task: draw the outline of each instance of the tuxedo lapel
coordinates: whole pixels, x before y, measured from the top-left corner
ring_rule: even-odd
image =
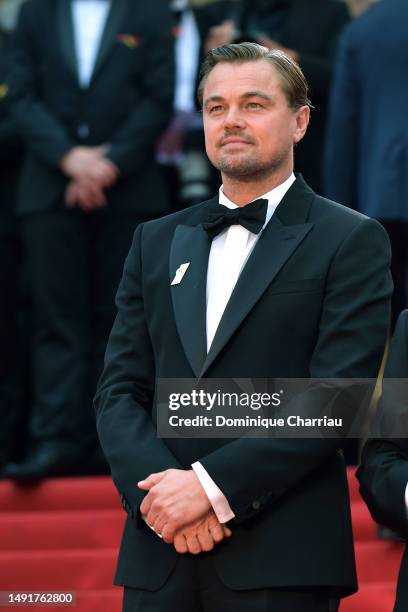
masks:
[[[185,353],[197,378],[207,355],[206,340],[206,285],[208,261],[211,243],[207,233],[201,224],[195,227],[181,225],[177,226],[172,243],[170,255],[170,284],[175,277],[177,269],[183,264],[189,264],[180,283],[171,286],[171,291],[175,318],[178,331]]]
[[[314,197],[314,193],[306,185],[303,180],[299,177],[290,190],[286,194],[271,220],[261,235],[240,275],[220,322],[209,352],[202,367],[199,376],[204,376],[209,367],[270,284],[279,272],[285,263],[301,243],[312,228],[313,224],[305,222],[311,201]]]
[[[58,39],[60,40],[61,50],[67,64],[75,75],[76,79],[78,79],[78,66],[77,59],[74,36],[74,29],[71,4],[71,0],[57,0],[57,23]]]
[[[93,80],[103,65],[105,61],[109,56],[111,48],[115,42],[116,37],[120,32],[128,4],[127,0],[112,0],[111,5],[101,40],[97,56],[91,81]]]

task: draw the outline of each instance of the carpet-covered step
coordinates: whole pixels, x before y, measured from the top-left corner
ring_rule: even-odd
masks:
[[[117,549],[98,549],[84,550],[49,550],[0,552],[0,591],[21,589],[36,591],[45,590],[107,589],[112,585],[117,555]]]
[[[90,509],[112,509],[120,507],[118,494],[110,477],[101,476],[89,478],[68,478],[50,479],[34,485],[18,485],[11,481],[0,481],[0,512],[24,511],[29,512],[40,511]]]
[[[381,583],[388,582],[396,584],[400,564],[402,555],[405,545],[399,542],[383,540],[377,540],[379,541],[355,542],[355,549],[358,579],[361,586],[367,583]]]
[[[395,600],[395,593],[396,587],[394,583],[374,583],[372,584],[364,584],[360,585],[359,591],[354,595],[346,598],[342,601],[339,612],[392,612]]]
[[[349,490],[350,498],[351,503],[360,502],[362,499],[359,492],[359,483],[355,476],[355,471],[356,471],[355,467],[347,467],[347,474]]]
[[[102,548],[114,548],[119,546],[121,534],[126,514],[121,510],[93,510],[70,510],[72,511],[0,513],[0,551],[45,549]]]

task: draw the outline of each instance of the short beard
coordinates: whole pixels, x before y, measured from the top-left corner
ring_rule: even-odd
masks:
[[[251,182],[261,180],[273,175],[287,162],[287,155],[282,154],[282,155],[274,159],[262,163],[258,160],[253,158],[245,158],[237,162],[231,164],[229,159],[222,158],[213,164],[222,174],[230,179],[242,182]]]

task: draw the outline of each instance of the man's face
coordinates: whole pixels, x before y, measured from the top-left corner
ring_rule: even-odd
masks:
[[[206,148],[207,154],[211,162],[225,176],[250,180],[255,177],[266,177],[273,174],[278,170],[293,170],[293,145],[302,138],[306,130],[309,118],[309,109],[306,105],[295,111],[290,108],[283,92],[279,75],[273,66],[266,59],[242,63],[221,63],[215,66],[207,78],[203,93],[203,114]]]

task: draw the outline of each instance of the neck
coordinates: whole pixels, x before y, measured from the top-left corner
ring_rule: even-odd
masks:
[[[290,169],[285,172],[275,174],[272,176],[262,178],[253,176],[249,177],[233,177],[222,174],[223,190],[225,196],[235,204],[239,206],[243,206],[256,199],[280,185],[288,179],[294,170]]]

